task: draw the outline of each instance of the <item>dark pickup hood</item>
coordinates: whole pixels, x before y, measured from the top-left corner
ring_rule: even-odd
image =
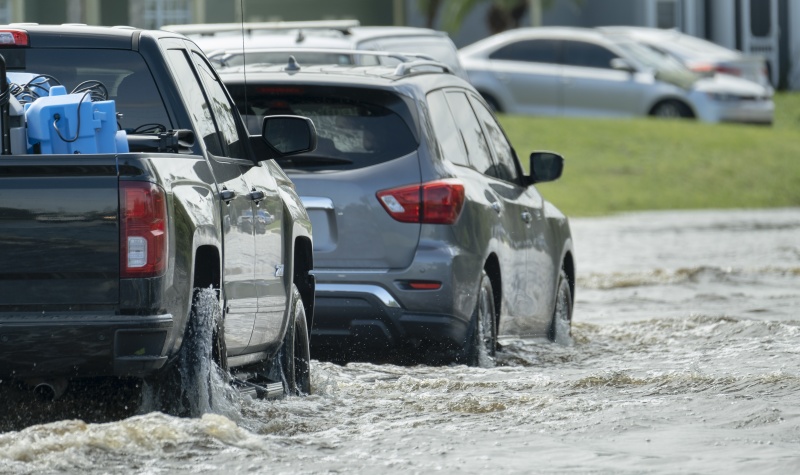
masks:
[[[0,158],[0,311],[45,311],[69,305],[69,310],[80,310],[119,304],[119,275],[118,182],[116,156],[110,155],[75,156],[29,156]]]

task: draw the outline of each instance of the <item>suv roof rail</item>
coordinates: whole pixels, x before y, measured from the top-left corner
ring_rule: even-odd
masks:
[[[335,30],[346,34],[350,28],[360,26],[360,20],[351,20],[296,21],[256,22],[224,23],[182,24],[164,25],[160,29],[187,35],[191,35],[212,36],[218,33],[244,31],[251,35],[253,31],[268,30],[315,29],[322,29]]]
[[[403,62],[397,65],[394,72],[394,76],[406,76],[412,74],[413,70],[421,67],[428,68],[432,67],[439,68],[445,73],[455,74],[451,67],[441,62],[426,58],[427,59],[416,60],[407,62]]]

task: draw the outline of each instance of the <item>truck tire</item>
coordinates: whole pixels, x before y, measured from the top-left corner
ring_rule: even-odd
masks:
[[[571,290],[566,272],[561,270],[557,285],[556,302],[555,301],[554,311],[548,334],[549,340],[563,345],[568,345],[572,342],[571,335],[571,323],[573,308],[572,295]]]
[[[300,292],[293,283],[292,288],[292,302],[290,310],[290,322],[279,353],[280,366],[285,379],[285,391],[287,395],[311,395],[310,360],[310,349],[306,315]]]
[[[181,348],[175,361],[159,375],[147,381],[152,388],[150,405],[156,410],[181,417],[198,417],[223,403],[217,399],[224,398],[226,386],[230,379],[227,369],[227,356],[224,341],[223,320],[217,290],[212,288],[204,289],[195,288],[193,292],[192,306]]]

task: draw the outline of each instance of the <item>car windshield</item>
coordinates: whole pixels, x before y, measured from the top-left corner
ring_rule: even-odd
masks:
[[[668,41],[664,41],[663,48],[673,53],[678,57],[684,60],[695,58],[704,58],[735,59],[738,55],[738,53],[708,41],[693,37],[689,35],[676,35]]]
[[[653,70],[656,77],[660,80],[674,84],[680,87],[688,89],[693,85],[698,78],[698,76],[674,58],[651,47],[640,44],[632,41],[622,40],[618,40],[614,44],[626,53],[627,56],[646,68]]]
[[[409,108],[401,97],[391,92],[347,87],[279,85],[251,85],[245,86],[228,84],[228,88],[245,120],[251,134],[260,136],[263,117],[273,115],[298,115],[310,118],[316,127],[319,142],[315,151],[281,162],[284,168],[314,170],[359,168],[385,162],[408,154],[416,150],[419,146]]]

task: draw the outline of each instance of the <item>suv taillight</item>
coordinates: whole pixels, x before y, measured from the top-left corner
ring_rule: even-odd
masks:
[[[378,199],[389,214],[397,221],[409,223],[442,224],[453,224],[458,218],[463,207],[465,196],[464,186],[460,181],[453,179],[444,179],[416,185],[411,185],[380,191],[376,193]]]
[[[124,278],[145,277],[153,277],[162,274],[166,268],[167,254],[167,217],[165,193],[160,187],[152,183],[146,182],[122,181],[120,185],[120,242],[121,264],[120,276]]]

